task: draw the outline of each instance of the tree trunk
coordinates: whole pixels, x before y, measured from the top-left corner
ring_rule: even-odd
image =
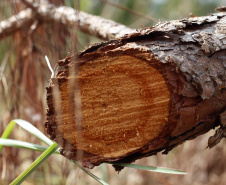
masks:
[[[61,145],[63,155],[70,159],[81,160],[84,167],[91,168],[105,161],[133,162],[137,159],[155,154],[160,151],[167,153],[176,146],[187,140],[192,139],[220,125],[219,132],[209,140],[209,147],[215,146],[226,133],[225,117],[226,103],[226,13],[218,13],[203,17],[198,17],[162,23],[150,28],[144,29],[120,39],[94,45],[76,56],[68,57],[58,63],[66,69],[58,72],[55,77],[51,79],[50,85],[47,89],[47,100],[48,108],[46,124],[47,132],[52,138]]]

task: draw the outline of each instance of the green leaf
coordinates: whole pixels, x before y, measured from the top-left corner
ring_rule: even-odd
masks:
[[[147,166],[134,164],[125,163],[113,162],[104,162],[106,163],[120,166],[132,168],[145,170],[149,171],[162,173],[175,174],[187,174],[187,172],[177,170],[168,168],[160,167]]]
[[[48,145],[52,145],[53,143],[53,141],[52,141],[39,130],[30,123],[24,120],[20,119],[14,119],[16,120],[12,120],[14,121],[20,126],[30,133],[38,138]]]
[[[1,138],[5,139],[9,138],[10,135],[15,125],[16,124],[17,124],[27,131],[41,140],[48,145],[52,145],[53,143],[53,141],[52,141],[40,131],[30,123],[24,120],[18,119],[14,119],[16,120],[12,120],[8,125],[4,131]],[[0,145],[0,152],[2,151],[3,145]]]
[[[1,137],[1,138],[5,139],[9,137],[16,123],[17,122],[11,121],[6,128],[3,133]],[[0,145],[0,154],[2,150],[3,149],[3,145]]]
[[[35,144],[27,142],[21,141],[10,139],[4,139],[0,138],[0,145],[12,147],[14,147],[26,149],[37,151],[41,151],[44,152],[47,148],[48,150],[48,147]],[[56,151],[55,154],[59,154],[60,153]]]
[[[35,127],[30,123],[24,120],[19,119],[15,119],[10,122],[6,128],[0,140],[0,153],[3,146],[9,146],[16,147],[33,150],[40,151],[45,151],[36,161],[16,179],[14,180],[12,184],[17,184],[22,182],[40,165],[53,153],[59,154],[59,150],[56,147],[56,151],[49,153],[47,157],[42,159],[43,154],[45,157],[46,153],[45,155],[44,153],[50,150],[43,146],[30,143],[26,142],[8,139],[7,139],[10,135],[15,125],[16,124],[17,124],[33,135],[34,135],[41,140],[47,144],[53,146],[54,143],[47,137]],[[84,168],[79,165],[79,164],[72,160],[69,160],[81,169],[90,176],[96,180],[100,183],[104,185],[108,185],[108,184]]]
[[[96,176],[81,166],[75,161],[74,160],[70,160],[70,161],[82,170],[97,181],[103,185],[109,185],[109,184],[105,182],[101,179]]]
[[[26,149],[38,151],[44,151],[48,149],[48,147],[43,146],[35,144],[22,141],[19,141],[11,139],[4,139],[0,138],[0,145],[8,146],[12,147],[16,147]],[[79,164],[72,160],[69,160],[81,169],[90,176],[96,180],[100,183],[104,185],[108,185],[108,184],[96,176],[79,165]],[[57,151],[53,152],[56,154],[61,154]]]
[[[34,170],[38,167],[52,154],[58,149],[58,146],[56,142],[55,142],[36,159],[29,167],[30,168],[28,168],[19,175],[11,184],[12,185],[17,185],[22,183]]]

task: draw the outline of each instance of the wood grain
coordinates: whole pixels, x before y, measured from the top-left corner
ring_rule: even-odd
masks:
[[[58,123],[58,129],[62,134],[64,138],[78,149],[98,156],[109,157],[118,157],[134,151],[146,145],[153,139],[161,133],[168,119],[168,115],[170,94],[164,78],[159,72],[146,61],[130,56],[119,56],[115,57],[104,57],[91,61],[87,62],[79,67],[79,87],[80,95],[76,96],[78,89],[75,85],[71,89],[69,79],[60,85],[59,89],[64,89],[60,93],[60,106],[62,114],[57,116],[56,121]],[[77,98],[81,98],[81,110],[76,110],[76,104]],[[81,112],[81,123],[76,118],[76,112]],[[76,81],[76,76],[68,76],[71,81]],[[81,129],[77,126],[81,124]],[[60,123],[62,119],[63,123]]]

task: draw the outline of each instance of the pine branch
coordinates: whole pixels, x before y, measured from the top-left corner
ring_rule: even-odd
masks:
[[[20,12],[17,14],[11,17],[6,20],[0,22],[0,39],[13,33],[19,29],[22,29],[30,23],[38,19],[39,21],[43,22],[60,23],[66,26],[74,26],[84,32],[91,35],[95,36],[104,40],[108,40],[121,37],[125,35],[136,31],[135,29],[131,29],[123,25],[110,20],[105,19],[97,16],[91,15],[81,11],[76,10],[72,8],[64,6],[56,7],[50,4],[42,4],[32,3],[27,0],[22,0],[29,8]]]
[[[7,36],[12,34],[18,30],[21,29],[25,28],[25,27],[33,22],[35,18],[34,19],[35,14],[33,13],[31,9],[26,9],[13,16],[12,16],[9,18],[0,22],[0,39],[1,39]]]

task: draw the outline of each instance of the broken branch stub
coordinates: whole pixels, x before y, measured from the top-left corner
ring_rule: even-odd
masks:
[[[226,85],[225,44],[226,36],[221,33],[225,32],[225,13],[221,13],[199,18],[185,19],[178,21],[173,21],[157,25],[153,28],[143,30],[139,33],[132,34],[120,39],[94,45],[78,55],[75,60],[69,57],[59,62],[59,65],[64,66],[65,70],[59,72],[51,81],[50,85],[47,89],[47,101],[48,107],[46,124],[47,132],[62,148],[62,154],[68,158],[82,161],[83,166],[91,168],[105,161],[131,162],[139,158],[152,155],[162,150],[166,153],[176,146],[186,141],[204,133],[219,125],[219,120],[226,107]]]

